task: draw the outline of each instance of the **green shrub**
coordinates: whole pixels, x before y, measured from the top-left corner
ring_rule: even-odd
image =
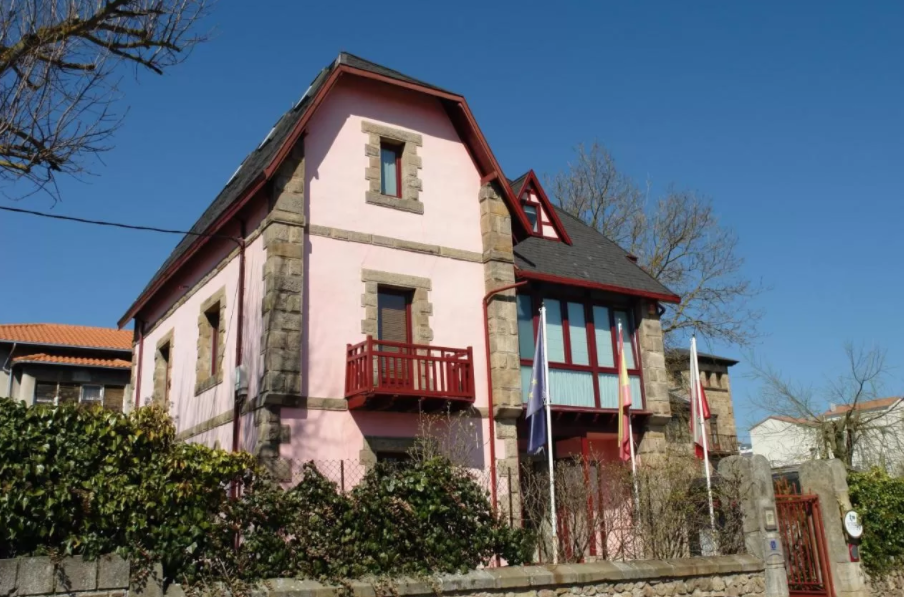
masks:
[[[848,480],[850,495],[853,506],[862,517],[863,531],[861,542],[861,558],[865,568],[872,576],[881,576],[904,568],[904,479],[891,477],[883,470],[877,468],[867,472],[859,473],[849,473]]]
[[[262,478],[254,479],[244,492],[242,498],[227,507],[227,514],[220,519],[217,558],[205,559],[201,578],[214,578],[218,569],[225,569],[241,581],[284,576],[299,576],[333,581],[367,575],[380,576],[465,571],[487,563],[497,555],[514,565],[529,561],[533,551],[532,537],[520,529],[512,529],[493,513],[485,491],[462,469],[454,466],[446,459],[438,457],[401,466],[376,465],[349,494],[343,494],[309,462],[302,470],[302,480],[287,492]],[[238,530],[243,538],[239,550],[231,553],[227,548]]]
[[[162,410],[150,406],[128,415],[79,406],[29,407],[0,398],[0,558],[47,553],[97,555],[114,551],[138,561],[161,561],[168,579],[189,583],[224,580],[249,581],[284,576],[338,580],[366,575],[423,574],[469,570],[499,555],[513,565],[527,561],[534,551],[531,537],[519,529],[510,529],[492,510],[485,492],[467,472],[441,457],[425,458],[400,468],[378,465],[348,494],[341,493],[308,462],[297,485],[287,491],[257,470],[250,455],[231,453],[176,441],[173,423]],[[236,479],[244,487],[240,499],[229,500],[226,488]]]
[[[227,499],[227,483],[249,473],[253,460],[246,454],[234,454],[176,441],[173,423],[163,411],[150,406],[128,415],[72,405],[27,407],[7,399],[0,399],[0,558],[45,553],[97,555],[115,551],[135,559],[155,559],[161,561],[169,578],[190,572],[193,565],[192,552],[204,551],[215,522],[214,517]]]

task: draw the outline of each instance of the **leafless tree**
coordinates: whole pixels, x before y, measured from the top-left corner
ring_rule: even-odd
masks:
[[[865,348],[848,343],[844,345],[845,369],[820,388],[800,384],[788,379],[772,366],[753,362],[753,376],[763,384],[756,406],[768,413],[799,422],[802,429],[808,432],[801,435],[802,441],[812,441],[816,458],[838,458],[851,468],[855,463],[855,455],[859,454],[856,463],[862,466],[880,465],[887,466],[886,460],[890,454],[896,462],[904,459],[904,410],[900,406],[889,408],[865,408],[862,404],[884,397],[883,390],[889,371],[886,365],[886,350],[877,347]],[[835,407],[826,409],[827,402]]]
[[[693,191],[670,188],[661,199],[651,204],[647,201],[645,192],[629,177],[619,171],[610,153],[595,141],[588,149],[581,145],[576,148],[576,159],[549,181],[550,189],[558,205],[596,229],[638,258],[638,263],[655,278],[683,298],[680,304],[667,309],[661,321],[667,342],[675,343],[675,336],[695,330],[702,336],[732,344],[745,345],[755,338],[760,312],[752,307],[750,300],[764,290],[762,286],[746,277],[742,272],[743,260],[738,253],[738,239],[734,232],[720,223],[710,200]]]
[[[0,177],[7,188],[4,192],[8,197],[17,198],[42,190],[47,190],[56,201],[59,197],[55,179],[60,174],[76,175],[88,172],[86,159],[109,149],[109,139],[122,120],[113,106],[120,98],[118,84],[126,66],[161,74],[165,69],[182,61],[203,37],[194,32],[197,23],[207,12],[209,0],[0,0]],[[8,191],[15,184],[15,193]]]

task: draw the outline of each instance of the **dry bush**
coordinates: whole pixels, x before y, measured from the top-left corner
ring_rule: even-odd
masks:
[[[743,488],[736,479],[713,478],[713,487],[716,533],[712,534],[702,462],[683,452],[671,451],[648,463],[637,465],[637,495],[629,464],[576,457],[555,463],[558,559],[562,562],[586,561],[589,557],[610,560],[659,559],[744,552],[740,504]],[[539,561],[551,561],[549,502],[549,476],[543,462],[524,465],[521,473],[523,513],[526,524],[545,538],[539,542]]]

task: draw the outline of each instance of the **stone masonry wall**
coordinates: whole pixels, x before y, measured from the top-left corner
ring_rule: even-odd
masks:
[[[281,423],[281,405],[295,405],[301,396],[301,365],[304,230],[305,222],[305,163],[302,142],[298,142],[276,175],[272,192],[270,211],[265,220],[263,232],[264,244],[267,254],[264,270],[264,295],[262,303],[262,336],[261,343],[263,376],[259,396],[243,410],[253,409],[255,444],[252,448],[253,454],[280,479],[286,479],[290,475],[291,465],[280,457],[280,443],[287,433]]]
[[[665,427],[671,418],[671,411],[668,392],[668,377],[665,362],[662,327],[655,303],[645,302],[640,305],[636,317],[643,375],[645,402],[645,408],[652,412],[638,450],[638,455],[662,453],[666,451]]]
[[[657,561],[610,562],[540,566],[489,568],[464,574],[442,575],[430,578],[403,578],[380,583],[380,589],[367,582],[351,582],[346,587],[326,586],[314,581],[293,579],[273,579],[259,585],[252,593],[260,597],[373,597],[382,594],[434,597],[439,594],[475,597],[758,597],[766,594],[762,563],[757,557],[744,555]],[[129,563],[117,556],[104,556],[92,562],[78,556],[63,559],[56,563],[46,557],[0,560],[0,597],[25,597],[60,594],[84,597],[185,597],[185,590],[178,584],[168,586],[164,592],[159,564],[143,586],[129,586]]]
[[[353,581],[348,587],[353,597],[371,597],[386,595],[435,597],[441,594],[465,597],[669,597],[674,596],[703,597],[759,597],[766,594],[762,562],[751,556],[726,556],[722,557],[659,561],[609,562],[563,565],[492,568],[460,574],[418,579],[408,578],[392,581],[376,590],[373,584]],[[306,580],[278,579],[268,581],[260,597],[339,597],[341,589]],[[186,597],[180,587],[173,584],[166,593],[166,597]]]
[[[896,572],[877,579],[867,578],[867,587],[872,597],[899,597],[904,595],[904,572]]]
[[[516,422],[521,413],[522,395],[521,391],[519,350],[517,330],[517,309],[514,289],[492,296],[487,307],[488,338],[496,436],[493,440],[502,440],[504,449],[496,453],[498,474],[503,478],[511,478],[511,513],[516,519],[520,519],[520,499],[518,475],[519,471]],[[485,285],[486,292],[515,283],[514,259],[510,213],[497,188],[492,182],[482,187],[479,194]],[[510,507],[507,502],[501,505],[505,511]]]
[[[21,597],[43,595],[64,594],[80,597],[126,597],[131,594],[147,597],[160,597],[162,593],[162,582],[159,567],[142,587],[130,587],[130,567],[127,561],[118,556],[108,555],[92,561],[79,556],[64,558],[55,563],[48,557],[34,557],[0,560],[0,597]]]

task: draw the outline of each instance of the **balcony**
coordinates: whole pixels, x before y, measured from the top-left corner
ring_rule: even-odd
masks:
[[[346,387],[345,394],[350,409],[388,410],[410,412],[427,412],[445,410],[458,411],[472,406],[475,398],[472,348],[460,349],[375,340],[369,335],[365,341],[356,345],[347,345]]]
[[[739,449],[737,436],[733,435],[719,434],[716,435],[710,435],[708,438],[712,444],[709,447],[711,453],[719,455],[739,454]]]

